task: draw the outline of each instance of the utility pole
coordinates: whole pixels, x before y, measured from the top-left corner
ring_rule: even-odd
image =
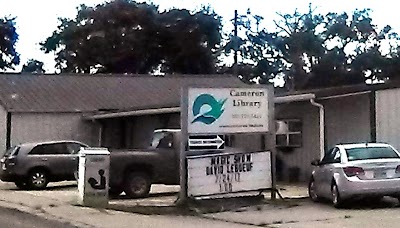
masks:
[[[238,77],[238,42],[238,12],[239,11],[235,10],[234,15],[234,58],[233,73],[235,77]]]

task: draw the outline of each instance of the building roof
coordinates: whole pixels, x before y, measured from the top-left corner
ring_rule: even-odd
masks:
[[[127,110],[125,109],[136,110],[154,108],[175,107],[179,106],[181,93],[181,87],[186,85],[201,86],[244,86],[245,84],[237,78],[229,75],[168,75],[163,77],[159,76],[141,75],[103,75],[99,74],[93,75],[71,74],[50,75],[18,74],[0,74],[0,103],[8,112],[90,112]]]
[[[359,84],[340,86],[323,88],[306,90],[301,90],[293,92],[286,92],[275,89],[275,96],[280,97],[297,95],[306,94],[314,94],[316,99],[323,99],[331,97],[339,97],[343,95],[357,94],[368,93],[372,91],[399,88],[400,86],[400,80],[391,80],[393,81],[388,81],[384,83],[372,84],[364,84],[366,83]]]
[[[140,75],[121,75],[99,74],[92,75],[76,74],[61,74],[57,75],[45,74],[41,75],[31,74],[16,74],[0,73],[0,103],[8,112],[80,112],[85,113],[89,112],[94,114],[130,112],[126,115],[131,115],[130,111],[143,110],[151,111],[158,108],[163,112],[176,112],[180,105],[181,88],[188,85],[199,86],[242,87],[247,85],[237,78],[231,75],[172,75],[162,76]],[[296,96],[306,94],[314,94],[316,100],[350,94],[365,93],[375,90],[395,88],[400,87],[400,81],[392,81],[384,84],[370,85],[363,84],[299,91],[290,93],[282,92],[278,89],[275,90],[275,97]]]

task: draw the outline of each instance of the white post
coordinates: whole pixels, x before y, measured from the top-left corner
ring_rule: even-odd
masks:
[[[315,102],[314,99],[310,99],[311,104],[314,106],[319,107],[319,121],[320,139],[320,157],[321,159],[324,157],[325,153],[325,136],[324,131],[325,133],[324,113],[324,107],[322,104],[318,103]]]

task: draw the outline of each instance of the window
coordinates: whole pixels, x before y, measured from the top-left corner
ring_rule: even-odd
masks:
[[[82,145],[77,143],[67,143],[66,145],[68,153],[71,154],[78,154],[81,148],[86,147]]]
[[[276,143],[277,147],[301,147],[302,143],[302,125],[301,121],[296,119],[291,119],[293,120],[280,120],[276,121]]]
[[[18,155],[18,154],[20,147],[16,146],[15,146],[13,147],[12,147],[7,150],[6,151],[4,155],[4,157],[14,156]]]
[[[64,143],[59,143],[55,144],[46,144],[37,146],[34,148],[32,150],[29,154],[34,155],[47,155],[64,154],[68,154],[68,152]]]
[[[399,156],[392,148],[388,147],[365,147],[361,148],[356,148],[346,149],[347,157],[348,157],[348,161],[362,160],[369,159],[376,159],[395,158],[399,158]]]
[[[154,134],[153,139],[151,143],[151,148],[162,148],[164,149],[173,148],[173,134],[168,132],[159,132]]]
[[[328,151],[328,152],[324,157],[321,162],[322,164],[333,163],[340,163],[341,161],[341,156],[340,149],[336,147]]]

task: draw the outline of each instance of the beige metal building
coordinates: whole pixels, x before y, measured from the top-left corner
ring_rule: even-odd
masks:
[[[0,74],[0,151],[18,143],[45,140],[68,139],[81,141],[94,146],[103,146],[113,148],[140,148],[148,145],[153,130],[157,128],[180,128],[180,106],[181,87],[189,85],[232,87],[248,86],[233,76],[209,75],[196,76],[184,75],[159,77],[138,75],[41,75],[19,74]],[[399,83],[393,82],[387,84],[375,85],[360,85],[304,91],[293,93],[275,93],[276,142],[278,154],[278,179],[285,181],[307,181],[311,171],[311,160],[321,157],[326,149],[338,143],[381,141],[388,142],[400,150],[400,140],[397,139],[400,134],[400,95]],[[242,135],[229,137],[231,144],[252,151],[270,149],[260,135]]]

